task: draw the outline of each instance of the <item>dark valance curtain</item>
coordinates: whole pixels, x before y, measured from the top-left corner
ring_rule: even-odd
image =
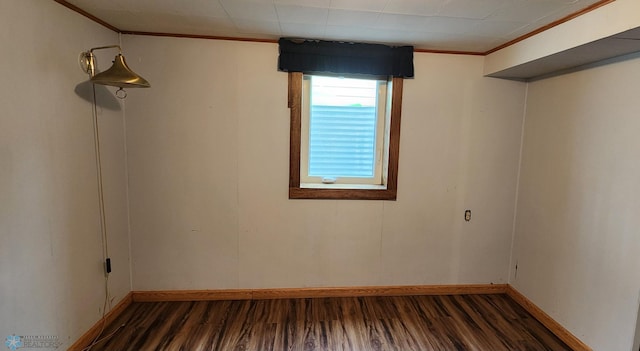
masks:
[[[278,70],[288,72],[321,73],[352,74],[359,74],[408,78],[414,77],[413,54],[413,46],[394,47],[378,44],[351,43],[313,40],[300,41],[281,38],[279,42],[279,54]]]

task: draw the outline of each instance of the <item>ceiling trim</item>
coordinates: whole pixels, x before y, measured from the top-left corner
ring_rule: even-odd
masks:
[[[460,51],[448,50],[443,50],[421,49],[415,49],[414,47],[414,52],[419,53],[425,53],[446,54],[462,55],[481,56],[485,56],[485,52]]]
[[[166,37],[186,38],[237,41],[271,43],[277,43],[277,39],[266,39],[202,35],[188,34],[170,33],[148,32],[122,30],[99,18],[70,3],[65,0],[53,0],[56,2],[88,18],[101,25],[118,33],[124,34]],[[617,0],[602,0],[582,10],[566,16],[547,25],[541,27],[499,46],[485,52],[477,52],[457,51],[441,50],[415,49],[414,52],[423,53],[450,54],[462,55],[485,56],[515,44],[545,31],[613,2]]]
[[[268,43],[278,43],[278,39],[266,39],[242,37],[215,36],[209,35],[182,34],[178,33],[151,32],[132,31],[123,30],[125,31],[120,31],[121,34],[130,35],[136,35],[151,36],[164,37],[187,38],[200,39],[221,40],[238,41]],[[462,55],[466,55],[485,56],[484,52],[459,51],[447,50],[414,49],[414,52],[423,53],[451,54]]]
[[[273,43],[278,43],[278,39],[262,39],[258,38],[238,37],[217,36],[209,35],[184,34],[176,33],[151,32],[133,31],[129,31],[125,30],[120,32],[121,34],[130,35],[137,35],[152,36],[165,37],[188,38],[199,39],[222,40],[237,41],[250,42]]]
[[[118,33],[121,33],[121,30],[116,27],[97,17],[72,4],[69,3],[64,0],[53,0],[56,2],[66,7],[71,10],[76,12],[83,16],[84,16],[93,21],[109,29]]]

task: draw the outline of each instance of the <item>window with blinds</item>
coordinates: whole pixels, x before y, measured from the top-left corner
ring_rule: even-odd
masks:
[[[315,184],[358,184],[383,185],[382,173],[384,156],[384,138],[387,97],[387,80],[343,78],[312,75],[305,75],[303,81],[303,98],[300,175],[302,183]]]

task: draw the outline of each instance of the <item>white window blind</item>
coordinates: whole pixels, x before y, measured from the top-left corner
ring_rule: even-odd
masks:
[[[332,106],[311,104],[309,144],[309,176],[330,177],[360,177],[365,178],[374,176],[376,136],[376,111],[375,106]]]

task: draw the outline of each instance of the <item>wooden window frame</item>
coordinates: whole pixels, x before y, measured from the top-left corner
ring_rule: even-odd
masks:
[[[365,200],[396,200],[397,196],[398,161],[399,157],[400,129],[402,102],[403,78],[392,78],[392,89],[388,152],[388,163],[386,177],[386,189],[340,189],[318,188],[302,188],[300,181],[301,135],[302,105],[302,82],[303,72],[289,72],[288,77],[288,106],[290,110],[290,159],[289,182],[289,199],[330,199]]]

